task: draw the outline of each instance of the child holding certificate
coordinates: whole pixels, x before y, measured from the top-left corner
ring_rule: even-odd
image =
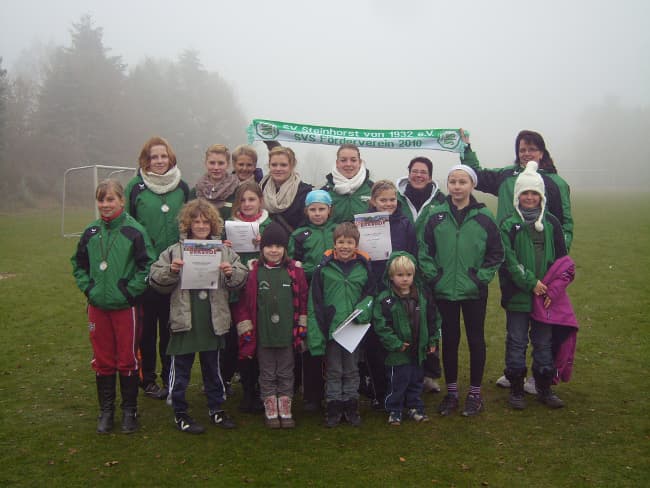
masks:
[[[294,347],[299,347],[306,334],[307,286],[304,272],[297,262],[289,258],[287,253],[288,235],[281,224],[273,222],[263,232],[261,242],[261,254],[259,260],[250,261],[251,271],[236,308],[237,331],[240,335],[240,355],[251,357],[257,354],[259,365],[259,383],[265,411],[265,424],[270,428],[292,428],[296,425],[292,415],[292,400],[294,389]]]
[[[235,424],[222,409],[225,394],[219,366],[220,351],[225,345],[225,335],[230,328],[229,290],[239,289],[244,285],[247,275],[247,269],[240,261],[239,256],[227,246],[222,246],[218,277],[218,289],[200,290],[180,289],[181,273],[184,263],[182,253],[182,243],[178,242],[166,249],[152,266],[150,273],[150,285],[160,293],[171,294],[170,327],[171,334],[167,352],[171,357],[170,390],[176,425],[180,431],[192,434],[201,434],[206,429],[190,417],[185,395],[190,379],[195,353],[199,352],[204,389],[207,399],[209,420],[222,428],[234,428]],[[223,224],[218,212],[209,202],[203,199],[198,199],[185,204],[179,215],[179,228],[182,239],[213,240],[221,235]]]
[[[131,433],[137,429],[137,399],[139,383],[137,353],[137,326],[135,301],[146,289],[146,277],[155,255],[151,243],[143,227],[124,210],[125,201],[123,188],[118,181],[109,179],[101,182],[96,189],[96,201],[101,218],[88,226],[82,235],[71,261],[77,286],[88,297],[88,313],[90,337],[93,349],[92,366],[96,374],[96,381],[100,410],[96,431],[101,434],[109,433],[113,428],[116,387],[116,373],[119,373],[123,415],[121,429],[123,433]]]
[[[372,312],[373,292],[369,279],[370,273],[370,263],[366,255],[357,249],[360,234],[356,226],[350,222],[344,222],[336,227],[334,233],[334,248],[326,252],[322,262],[314,271],[310,288],[308,314],[308,344],[311,354],[315,356],[325,356],[326,368],[326,427],[336,427],[343,416],[354,426],[360,425],[361,421],[358,410],[359,385],[358,348],[351,353],[334,340],[332,334],[356,309],[361,312],[354,321],[361,324],[370,322]]]

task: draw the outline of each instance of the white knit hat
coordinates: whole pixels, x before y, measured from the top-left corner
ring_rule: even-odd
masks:
[[[545,186],[542,177],[537,173],[538,163],[534,161],[529,161],[524,171],[516,179],[514,187],[514,196],[513,203],[516,210],[523,219],[519,206],[519,198],[520,194],[526,191],[533,191],[541,195],[541,212],[535,224],[535,229],[540,233],[544,228],[542,221],[544,214],[546,205]]]

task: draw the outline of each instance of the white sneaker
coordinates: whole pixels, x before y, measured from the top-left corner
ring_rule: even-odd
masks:
[[[510,388],[511,385],[508,379],[504,376],[502,376],[496,381],[496,385],[503,388]]]
[[[441,388],[438,382],[434,379],[430,377],[426,376],[425,375],[423,382],[423,391],[426,392],[433,392],[437,393],[441,391]]]
[[[537,393],[535,382],[535,378],[532,376],[526,379],[524,383],[524,391],[529,394],[534,395],[538,394]]]

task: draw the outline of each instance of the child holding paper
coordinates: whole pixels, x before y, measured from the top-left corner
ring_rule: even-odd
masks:
[[[308,312],[308,344],[311,354],[315,356],[325,356],[326,368],[326,427],[337,426],[343,416],[354,426],[360,425],[361,420],[358,410],[358,390],[359,384],[358,349],[351,353],[333,340],[332,334],[341,323],[355,310],[362,311],[354,321],[361,324],[369,322],[372,313],[373,293],[370,277],[370,264],[366,254],[358,251],[359,231],[353,223],[345,222],[337,226],[334,231],[334,248],[326,252],[322,262],[314,271],[310,288]]]
[[[170,391],[176,426],[180,431],[192,434],[201,434],[205,429],[188,414],[188,405],[185,395],[190,379],[195,353],[199,352],[204,389],[207,398],[209,418],[211,422],[223,428],[234,428],[235,424],[221,407],[225,397],[224,385],[221,377],[219,355],[225,344],[225,336],[230,326],[230,312],[228,302],[229,291],[241,288],[246,281],[247,269],[240,261],[239,256],[227,246],[222,246],[217,289],[201,290],[181,290],[180,282],[183,265],[182,241],[166,249],[152,266],[150,273],[150,285],[160,293],[171,294],[170,324],[170,339],[166,353],[171,356]],[[223,223],[217,210],[206,200],[200,198],[185,204],[179,215],[179,230],[182,239],[214,240],[221,235]]]
[[[373,326],[387,352],[385,362],[386,374],[389,387],[384,406],[389,413],[388,423],[392,425],[401,425],[403,407],[408,408],[408,418],[418,422],[428,421],[421,395],[423,389],[424,371],[422,366],[427,354],[435,353],[441,330],[437,326],[433,301],[427,299],[416,272],[416,259],[406,252],[394,252],[390,257],[385,281],[388,288],[376,297],[373,313]]]
[[[273,221],[262,233],[260,258],[250,262],[251,271],[236,308],[237,330],[240,336],[240,356],[253,357],[256,353],[259,363],[259,383],[265,411],[265,424],[270,428],[293,428],[295,424],[292,414],[292,400],[294,388],[294,356],[293,347],[299,347],[306,334],[308,288],[304,272],[298,263],[288,257],[287,246],[289,237],[282,225]]]

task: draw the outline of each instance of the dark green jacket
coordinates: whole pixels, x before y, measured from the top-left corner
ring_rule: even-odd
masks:
[[[374,183],[369,179],[369,171],[366,169],[366,178],[363,184],[352,194],[342,195],[338,194],[334,189],[334,185],[333,178],[331,173],[326,176],[327,182],[321,189],[326,191],[330,194],[333,204],[333,211],[330,220],[338,224],[346,221],[353,222],[355,214],[367,213],[372,187]]]
[[[313,273],[315,269],[322,260],[325,251],[333,248],[334,244],[333,237],[333,232],[337,224],[330,219],[325,224],[318,226],[311,223],[297,229],[291,234],[288,246],[288,252],[290,257],[302,263],[308,281],[310,281]]]
[[[519,165],[511,165],[503,168],[489,169],[482,169],[475,153],[467,146],[461,158],[463,163],[471,167],[476,171],[478,178],[477,190],[498,196],[497,220],[499,224],[506,218],[515,213],[514,204],[514,184],[522,169]],[[544,180],[547,203],[545,208],[561,222],[567,249],[570,249],[572,241],[574,224],[571,211],[570,188],[564,179],[558,175],[556,171],[547,171],[540,168],[538,172]]]
[[[443,205],[430,208],[427,222],[418,232],[418,250],[420,267],[426,283],[430,286],[436,299],[457,301],[481,298],[487,296],[488,285],[505,257],[499,230],[490,211],[483,204],[477,202],[471,195],[467,215],[459,226],[450,209],[450,196]]]
[[[506,310],[521,312],[532,312],[532,292],[538,280],[542,278],[555,260],[567,254],[561,226],[558,219],[546,212],[542,221],[544,225],[544,265],[542,270],[536,270],[536,256],[531,234],[532,230],[522,219],[517,212],[502,222],[500,229],[505,251],[505,261],[499,270],[499,278],[502,295],[501,304]]]
[[[75,279],[78,287],[87,297],[91,305],[108,310],[120,310],[135,305],[135,299],[147,289],[147,278],[150,266],[156,257],[150,241],[143,227],[124,211],[120,216],[108,223],[100,219],[90,224],[84,231],[79,241],[76,252],[71,259]],[[102,272],[99,264],[106,260],[107,266]]]
[[[436,318],[436,311],[433,299],[427,299],[424,289],[416,276],[412,289],[418,297],[417,311],[419,312],[419,332],[417,342],[414,337],[414,330],[403,303],[392,287],[390,280],[386,276],[386,283],[387,289],[383,291],[376,297],[373,308],[373,327],[383,346],[388,353],[385,360],[385,364],[391,366],[415,363],[421,365],[425,359],[429,348],[437,345],[440,338],[440,328]],[[405,252],[396,252],[391,254],[386,269],[394,259],[402,255],[407,256],[417,265],[413,256]],[[399,351],[406,341],[411,346],[404,351]]]
[[[333,257],[332,250],[328,250],[322,261],[313,273],[309,292],[307,330],[307,343],[312,356],[324,356],[327,341],[331,339],[333,331],[356,309],[361,309],[363,313],[354,320],[358,323],[368,323],[372,316],[373,292],[370,281],[370,263],[368,258],[358,253],[348,273],[345,273],[341,266]]]
[[[182,179],[175,189],[163,195],[159,195],[148,189],[141,177],[139,172],[126,186],[125,193],[126,207],[128,211],[146,230],[154,247],[157,256],[171,245],[179,241],[179,230],[177,218],[179,211],[188,200],[190,191],[188,186]],[[163,204],[170,208],[166,213],[162,211]]]
[[[428,209],[436,205],[444,203],[446,197],[439,189],[437,182],[434,181],[430,197],[423,203],[419,211],[415,207],[406,195],[406,193],[408,182],[408,177],[403,177],[398,180],[396,184],[398,191],[397,197],[401,207],[401,211],[410,221],[416,229],[424,224],[424,223]]]

